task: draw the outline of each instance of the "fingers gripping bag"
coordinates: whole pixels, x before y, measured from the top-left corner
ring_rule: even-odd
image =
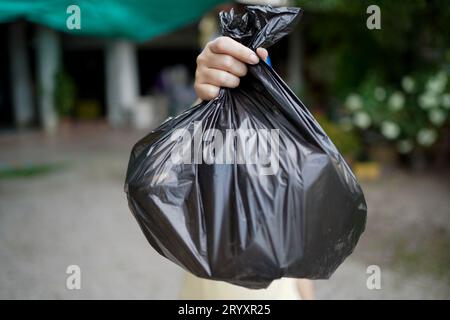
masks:
[[[257,65],[248,65],[248,72],[236,89],[221,89],[218,97],[191,107],[181,114],[167,121],[136,143],[131,153],[125,185],[129,206],[151,246],[163,256],[199,277],[223,281],[253,289],[266,288],[273,280],[283,277],[318,279],[327,279],[354,249],[365,227],[367,210],[363,193],[354,175],[336,148],[311,114],[275,71],[261,60]],[[233,11],[220,13],[221,32],[255,51],[259,47],[269,47],[291,31],[303,12],[298,8],[273,8],[269,6],[248,6],[244,14],[238,14]]]

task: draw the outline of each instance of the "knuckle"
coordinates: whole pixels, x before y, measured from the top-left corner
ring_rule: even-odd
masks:
[[[195,84],[194,82],[194,89],[197,94],[199,94],[202,90],[201,91],[201,86],[200,84],[196,82]]]
[[[201,70],[199,69],[198,68],[195,72],[195,77],[196,81],[200,80],[201,76]]]
[[[219,81],[220,85],[227,85],[228,81],[229,83],[229,78],[228,73],[224,72],[222,72],[218,74]]]
[[[215,40],[215,47],[214,47],[217,51],[222,52],[226,50],[228,41],[228,38],[224,36],[221,36]]]
[[[215,43],[217,39],[213,39],[215,40],[212,40],[206,43],[208,44],[205,45],[205,49],[208,49],[206,48],[210,49],[214,47],[215,45]]]
[[[214,86],[210,86],[212,87],[209,87],[208,92],[209,99],[212,99],[218,96],[219,90],[219,88]]]
[[[228,70],[229,70],[233,67],[234,63],[233,58],[230,56],[227,55],[223,57],[223,66]]]
[[[200,78],[203,83],[210,83],[214,81],[214,74],[213,74],[207,70],[204,71],[206,72],[200,72],[199,75],[199,80]]]
[[[245,59],[246,58],[252,53],[251,50],[244,46],[239,46],[238,51],[239,56]]]
[[[218,39],[217,39],[210,41],[207,45],[207,47],[210,51],[215,52],[217,51],[217,43]]]
[[[195,73],[195,77],[196,81],[203,80],[208,77],[208,72],[207,74],[208,69],[204,67],[200,66],[198,68],[197,66]]]
[[[204,53],[202,52],[199,56],[198,54],[196,61],[197,65],[201,65],[204,64],[205,60]]]

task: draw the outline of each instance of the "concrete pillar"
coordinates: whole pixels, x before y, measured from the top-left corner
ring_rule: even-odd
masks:
[[[291,35],[289,36],[287,69],[288,71],[287,82],[292,90],[297,93],[301,90],[303,85],[302,72],[302,59],[301,36],[301,31],[299,28],[295,28]]]
[[[38,100],[39,118],[44,129],[48,132],[52,132],[56,131],[58,123],[58,117],[54,103],[55,81],[55,76],[58,70],[60,62],[60,40],[57,32],[47,28],[39,26],[37,30],[36,44],[37,54],[37,73],[38,95]]]
[[[105,69],[106,73],[106,85],[107,117],[109,124],[113,127],[119,127],[125,125],[126,116],[133,112],[133,109],[136,105],[139,95],[138,74],[138,70],[136,53],[136,49],[133,43],[122,40],[109,43],[106,47],[105,58],[106,65]]]
[[[12,23],[8,31],[9,35],[8,40],[11,78],[13,110],[14,120],[17,127],[21,128],[30,125],[34,117],[34,112],[32,92],[32,85],[30,71],[29,59],[26,44],[25,23],[23,22]]]

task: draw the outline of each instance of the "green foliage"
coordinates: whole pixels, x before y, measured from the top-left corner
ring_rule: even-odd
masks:
[[[438,93],[428,94],[427,84],[435,78],[438,70],[443,70],[447,78],[450,67],[450,3],[446,0],[411,0],[407,1],[393,0],[296,0],[295,4],[306,10],[299,26],[302,34],[305,80],[310,92],[307,96],[313,98],[309,103],[328,107],[325,113],[338,116],[347,123],[358,123],[360,132],[367,142],[377,143],[384,139],[396,145],[399,151],[405,153],[410,152],[416,148],[426,148],[432,146],[438,139],[444,127],[448,125],[449,112],[442,101],[448,98],[448,88]],[[366,11],[369,5],[379,5],[381,14],[381,30],[369,30],[365,24],[369,15]],[[414,92],[406,92],[402,85],[406,78],[413,81],[416,87]],[[361,105],[358,110],[344,109],[340,106],[351,104],[352,100]],[[393,110],[388,99],[403,103],[401,110]],[[427,99],[434,106],[427,108],[420,105]],[[379,95],[385,95],[384,101],[375,97],[375,90]],[[439,100],[438,106],[432,100]]]
[[[58,113],[61,117],[68,117],[72,115],[74,110],[77,98],[77,94],[76,85],[74,81],[70,75],[61,68],[55,75],[55,89],[54,96],[55,106]]]
[[[450,29],[447,24],[450,19],[450,2],[440,0],[421,0],[401,1],[383,0],[373,1],[363,0],[359,1],[343,0],[297,0],[296,4],[305,9],[304,18],[300,25],[303,30],[304,46],[306,53],[305,67],[313,80],[326,85],[331,95],[343,98],[371,74],[391,83],[398,82],[404,74],[433,69],[449,60]],[[381,30],[370,30],[366,28],[367,6],[377,4],[381,10]]]
[[[332,122],[322,115],[315,115],[316,119],[327,134],[333,142],[341,154],[343,154],[346,158],[350,158],[354,159],[357,158],[361,151],[361,142],[357,133],[353,130],[346,128],[342,125],[338,124]]]
[[[17,166],[8,167],[4,167],[0,168],[0,179],[28,178],[35,177],[48,174],[59,170],[65,167],[67,165],[63,163],[51,163],[47,164],[32,164]]]
[[[398,151],[402,153],[410,153],[416,148],[427,148],[432,146],[437,142],[445,127],[449,123],[450,111],[450,78],[448,72],[442,70],[435,73],[416,74],[404,76],[401,82],[395,86],[385,84],[373,77],[364,81],[358,90],[348,96],[345,102],[345,106],[353,121],[354,126],[361,130],[375,130],[387,140],[396,143]]]

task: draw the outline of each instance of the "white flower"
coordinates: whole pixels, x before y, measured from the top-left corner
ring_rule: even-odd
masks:
[[[447,94],[442,95],[441,98],[441,102],[443,107],[447,109],[450,109],[450,94],[447,93]]]
[[[345,104],[350,111],[355,111],[361,109],[363,104],[361,97],[357,94],[353,93],[347,97]]]
[[[415,87],[415,82],[413,78],[409,76],[404,76],[402,80],[402,86],[404,90],[408,93],[414,92],[413,91]]]
[[[414,146],[413,142],[410,140],[402,140],[397,143],[397,149],[400,153],[405,154],[409,153],[413,150]]]
[[[375,99],[381,102],[382,100],[383,102],[386,97],[386,90],[384,88],[380,87],[376,87],[374,90],[374,95]]]
[[[391,110],[396,111],[397,111],[403,108],[405,102],[405,98],[403,94],[400,92],[398,91],[394,93],[389,97],[388,104]]]
[[[395,139],[399,136],[400,132],[400,127],[395,123],[391,121],[383,121],[381,125],[381,132],[386,138],[391,140]]]
[[[430,146],[435,142],[437,138],[437,134],[435,130],[425,128],[420,130],[419,131],[417,134],[417,142],[421,145],[426,147]]]
[[[370,117],[366,112],[362,111],[359,111],[355,113],[353,117],[353,122],[358,128],[362,129],[366,129],[371,125],[371,121],[372,122]]]
[[[419,98],[418,102],[421,108],[424,109],[428,109],[436,107],[439,105],[438,97],[435,94],[428,92],[425,93],[419,96]]]
[[[431,109],[428,114],[430,122],[437,126],[441,126],[445,121],[446,120],[446,116],[445,112],[439,109]]]
[[[441,71],[435,76],[429,79],[426,85],[426,90],[433,93],[438,94],[443,92],[446,86],[447,82],[447,76],[445,72]]]

